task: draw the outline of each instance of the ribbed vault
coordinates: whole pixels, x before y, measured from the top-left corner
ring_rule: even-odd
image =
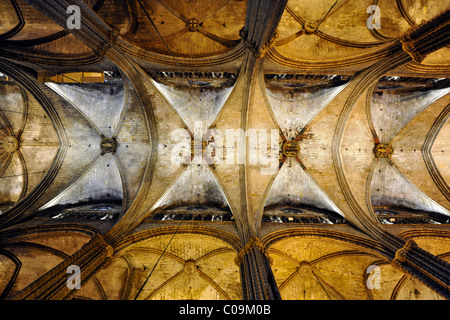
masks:
[[[375,1],[223,0],[219,1],[131,0],[3,0],[0,4],[0,142],[0,296],[9,299],[321,299],[441,299],[450,297],[449,230],[450,203],[448,154],[450,89],[448,51],[449,20],[448,1]],[[70,290],[65,284],[67,266],[79,265],[84,275],[80,290]],[[68,5],[80,8],[82,28],[67,28]],[[381,28],[369,28],[370,5],[381,11]],[[382,274],[377,288],[367,284],[374,266]]]

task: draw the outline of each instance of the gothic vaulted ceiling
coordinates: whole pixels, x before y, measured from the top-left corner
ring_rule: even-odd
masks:
[[[0,0],[0,294],[2,299],[143,299],[147,300],[200,299],[236,300],[243,299],[333,300],[350,299],[442,299],[450,297],[450,194],[449,139],[450,67],[448,42],[450,1],[376,0],[260,0]],[[68,265],[80,266],[83,282],[75,289],[66,283]]]

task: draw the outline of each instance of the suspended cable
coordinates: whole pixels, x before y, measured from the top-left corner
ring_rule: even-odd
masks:
[[[30,175],[35,174],[45,173],[45,170],[41,170],[43,171],[33,172],[25,174],[12,175],[8,176],[0,176],[0,179],[9,178],[13,177],[26,176]]]
[[[162,253],[158,259],[156,263],[153,267],[150,273],[146,279],[143,284],[140,288],[137,294],[134,299],[134,300],[138,300],[137,299],[144,287],[147,283],[149,279],[159,262],[162,257],[172,241],[174,237],[177,233],[184,219],[184,215],[183,217],[175,232],[172,236],[168,243],[164,249]]]
[[[322,283],[314,272],[314,271],[311,270],[311,271],[321,286],[322,288],[325,292],[329,299],[332,300],[330,296]]]
[[[159,37],[170,54],[178,67],[182,73],[182,68],[180,64],[173,53],[170,49],[162,36],[157,28],[155,24],[148,13],[145,8],[142,4],[140,0],[137,0],[140,6],[149,20],[156,31]],[[187,78],[185,78],[190,86],[194,88],[191,81]],[[197,96],[197,97],[201,102],[201,98],[198,95],[196,91],[194,91]]]
[[[5,112],[16,113],[20,114],[24,114],[33,116],[37,116],[42,117],[43,115],[34,114],[28,113],[17,111],[5,109],[0,109],[0,111]]]
[[[333,5],[326,14],[320,21],[317,25],[316,27],[316,31],[317,30],[321,23],[327,18],[329,14],[339,1],[340,0],[336,0]]]

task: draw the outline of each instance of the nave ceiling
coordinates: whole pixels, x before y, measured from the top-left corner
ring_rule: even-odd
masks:
[[[109,262],[89,269],[90,277],[77,292],[56,297],[87,299],[248,299],[241,276],[245,244],[259,238],[282,299],[441,299],[446,296],[391,264],[398,244],[413,239],[419,247],[447,262],[450,214],[449,189],[449,50],[447,42],[418,61],[401,51],[399,36],[449,9],[450,2],[399,0],[320,1],[170,0],[60,0],[59,7],[48,6],[48,1],[0,0],[0,261],[2,298],[24,298],[38,294],[30,283],[40,282],[87,244],[107,243]],[[276,132],[280,150],[275,155],[276,167],[266,172],[267,165],[251,162],[252,156],[262,156],[249,141],[245,145],[247,156],[239,158],[239,145],[224,145],[223,157],[232,156],[233,164],[218,161],[219,149],[214,150],[211,163],[204,159],[227,131],[253,131]],[[67,29],[65,3],[82,7],[81,29]],[[381,289],[367,289],[367,267],[374,265],[381,269]],[[381,13],[381,29],[367,28],[367,7],[377,5]],[[185,163],[173,159],[183,153]]]

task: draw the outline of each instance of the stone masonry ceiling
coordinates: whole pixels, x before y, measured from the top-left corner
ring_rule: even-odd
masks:
[[[450,47],[450,0],[354,0],[0,0],[0,299],[24,300],[69,299],[117,300],[358,300],[450,299]],[[80,268],[83,282],[69,284],[70,268]]]

